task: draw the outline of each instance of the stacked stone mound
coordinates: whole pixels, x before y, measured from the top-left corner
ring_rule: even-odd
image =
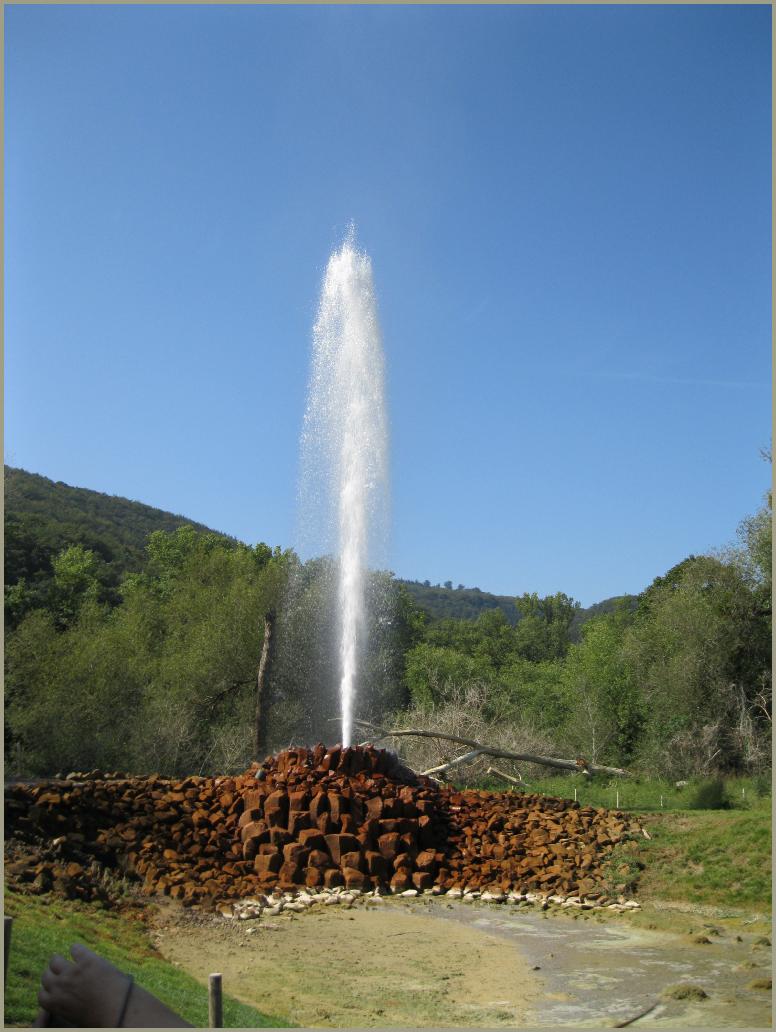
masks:
[[[503,891],[528,891],[557,895],[597,896],[602,880],[602,864],[614,846],[641,833],[640,824],[621,812],[584,807],[567,800],[539,795],[495,794],[475,791],[465,792],[443,789],[446,810],[450,818],[448,875],[436,879],[443,888],[498,888]]]
[[[55,858],[15,859],[9,877],[39,892],[49,887],[89,899],[89,874],[102,865],[142,880],[145,894],[163,893],[188,905],[242,898],[271,890],[336,888],[400,892],[408,890],[491,889],[586,895],[599,889],[602,863],[613,846],[640,829],[620,812],[596,810],[551,797],[454,790],[412,773],[389,752],[371,747],[343,748],[289,749],[236,777],[193,777],[172,781],[156,777],[107,779],[75,775],[43,785],[13,785],[6,788],[6,833],[13,841],[43,844]],[[71,881],[61,873],[70,864]]]

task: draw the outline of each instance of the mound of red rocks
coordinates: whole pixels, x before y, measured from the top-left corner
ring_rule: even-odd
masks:
[[[602,866],[613,846],[640,831],[639,825],[622,812],[599,810],[548,796],[455,790],[414,774],[390,752],[370,747],[340,748],[289,749],[236,777],[116,778],[77,775],[36,785],[15,784],[6,787],[6,833],[18,852],[6,870],[10,880],[31,891],[57,890],[67,895],[93,899],[91,871],[116,868],[130,878],[141,880],[145,894],[161,893],[187,904],[212,904],[270,891],[349,889],[389,892],[479,890],[586,896],[601,892]],[[23,843],[37,844],[46,854],[30,852],[25,864]]]

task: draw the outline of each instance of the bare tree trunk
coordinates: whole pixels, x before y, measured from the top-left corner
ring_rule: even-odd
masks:
[[[257,675],[257,687],[255,719],[254,754],[257,761],[263,759],[267,749],[267,694],[269,678],[272,663],[275,614],[274,610],[270,610],[264,616],[264,634],[261,655]]]

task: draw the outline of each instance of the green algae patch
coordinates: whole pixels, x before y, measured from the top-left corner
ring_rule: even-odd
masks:
[[[663,999],[669,1000],[688,1001],[700,1001],[708,999],[708,995],[702,987],[692,984],[677,984],[666,988],[662,994]]]
[[[753,990],[764,990],[768,991],[772,990],[772,978],[760,978],[754,979],[747,984],[747,988]]]

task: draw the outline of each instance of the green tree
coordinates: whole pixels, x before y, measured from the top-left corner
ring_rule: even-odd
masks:
[[[632,761],[639,743],[644,721],[641,697],[625,657],[624,640],[627,628],[632,621],[630,613],[624,609],[617,613],[594,619],[583,625],[581,642],[570,648],[563,667],[563,682],[566,689],[569,708],[567,739],[572,748],[592,762],[627,766]]]
[[[167,534],[162,532],[150,542],[148,572],[128,575],[121,586],[122,604],[112,609],[95,600],[89,557],[72,550],[56,566],[55,579],[63,605],[69,605],[67,624],[60,628],[51,615],[37,610],[26,617],[8,643],[9,720],[37,772],[51,774],[58,768],[95,766],[180,773],[193,770],[246,766],[249,760],[258,662],[261,650],[265,611],[277,605],[284,589],[287,554],[261,546],[250,548],[184,529]]]
[[[58,626],[67,627],[75,620],[83,604],[88,601],[97,602],[100,596],[99,561],[93,552],[78,545],[73,545],[63,550],[53,561],[52,609],[56,614]]]
[[[488,683],[494,681],[494,671],[492,665],[486,657],[470,655],[452,648],[422,642],[409,651],[406,661],[406,680],[413,705],[428,709],[432,708],[443,696],[447,696],[455,688],[477,681]]]
[[[580,607],[578,602],[561,592],[541,598],[535,593],[521,595],[515,601],[515,605],[522,617],[516,627],[516,640],[518,653],[528,660],[535,662],[563,658],[570,644],[570,629],[575,616]]]
[[[707,556],[688,558],[649,587],[624,643],[625,660],[641,693],[646,732],[641,750],[645,763],[654,768],[682,775],[737,768],[756,762],[765,729],[759,720],[746,729],[746,715],[753,713],[753,703],[764,671],[768,669],[770,645],[768,629],[746,577],[738,566]]]

